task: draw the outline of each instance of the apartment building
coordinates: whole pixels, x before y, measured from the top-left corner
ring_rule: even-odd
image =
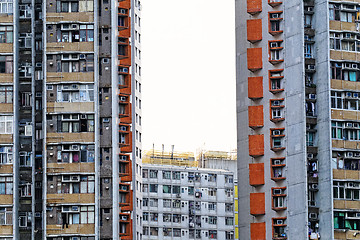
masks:
[[[142,231],[138,220],[142,210],[135,209],[134,204],[143,195],[136,187],[141,184],[141,175],[137,173],[141,166],[141,4],[139,0],[110,1],[102,0],[55,1],[51,0],[7,0],[0,3],[0,96],[0,239],[98,240],[117,239],[140,239]]]
[[[178,166],[143,164],[142,174],[143,180],[142,190],[143,194],[143,200],[139,203],[142,207],[143,214],[142,218],[143,232],[143,239],[234,239],[234,188],[233,173],[229,171]]]
[[[233,172],[234,180],[234,201],[235,207],[234,205],[235,222],[234,220],[235,228],[235,235],[234,239],[237,240],[239,239],[238,212],[238,192],[237,169],[237,157],[236,150],[228,152],[222,151],[211,151],[201,151],[198,157],[199,167],[205,168],[216,169],[221,169]]]
[[[356,239],[360,233],[359,168],[359,88],[359,20],[360,1],[302,0],[283,1],[279,0],[249,0],[236,2],[237,82],[238,162],[239,199],[239,222],[240,238],[245,239],[351,239]]]

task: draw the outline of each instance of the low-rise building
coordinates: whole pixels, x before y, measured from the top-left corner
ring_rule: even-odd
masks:
[[[144,164],[142,171],[143,183],[142,187],[143,197],[142,205],[143,215],[142,221],[143,227],[143,239],[234,239],[234,212],[235,208],[234,201],[234,177],[231,171],[190,167],[186,167]]]

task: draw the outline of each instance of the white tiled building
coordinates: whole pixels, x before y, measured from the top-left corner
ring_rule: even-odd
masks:
[[[144,164],[142,172],[143,176],[143,200],[142,204],[143,216],[142,220],[143,226],[143,239],[230,239],[234,239],[234,188],[233,173],[229,171],[221,170],[182,167]]]

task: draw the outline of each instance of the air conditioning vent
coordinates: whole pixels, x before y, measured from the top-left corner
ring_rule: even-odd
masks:
[[[308,159],[313,159],[314,157],[313,153],[308,153],[307,156]]]
[[[353,124],[351,123],[346,123],[346,127],[353,127]]]
[[[274,160],[274,165],[281,165],[281,160]]]
[[[276,195],[282,194],[282,189],[273,189],[273,194]]]
[[[282,220],[276,220],[276,225],[283,225],[284,223],[284,221]]]
[[[273,135],[281,135],[281,131],[279,130],[274,130],[273,133]]]
[[[279,100],[275,100],[274,102],[273,100],[273,106],[280,106],[280,101]]]

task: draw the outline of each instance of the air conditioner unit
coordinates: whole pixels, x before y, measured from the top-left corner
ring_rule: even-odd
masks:
[[[122,14],[126,14],[126,9],[120,9],[120,13]]]
[[[354,98],[358,98],[359,97],[359,93],[353,93],[352,96]]]
[[[360,218],[360,213],[357,213],[355,214],[356,218]]]
[[[313,159],[314,157],[313,153],[308,153],[307,156],[308,159]]]
[[[70,30],[78,30],[79,29],[79,25],[77,24],[71,24],[70,27],[69,31]]]
[[[80,211],[79,210],[79,207],[77,206],[72,206],[71,211],[76,212]]]
[[[126,97],[120,97],[120,101],[126,101]]]
[[[313,11],[313,7],[308,7],[307,6],[306,11],[312,12]]]
[[[274,165],[280,165],[281,164],[281,160],[274,160],[273,164],[274,162]]]
[[[279,47],[277,42],[270,42],[270,48],[274,48]]]
[[[359,128],[359,124],[357,123],[353,123],[353,127],[355,128]]]
[[[26,125],[25,126],[25,136],[32,136],[32,125],[28,124]]]
[[[79,181],[80,179],[81,178],[77,175],[73,176],[71,176],[71,180],[74,181]]]
[[[309,94],[309,99],[316,99],[316,94]]]
[[[127,160],[127,156],[123,155],[121,155],[120,158],[120,160],[126,161]]]
[[[72,150],[77,151],[80,149],[79,145],[72,145],[71,148]]]
[[[120,126],[120,131],[126,131],[127,129],[127,127],[125,126]]]
[[[280,105],[280,101],[279,100],[275,100],[274,102],[273,100],[273,106],[279,106]]]
[[[358,152],[356,152],[352,155],[355,157],[360,157],[360,153]]]
[[[79,85],[78,84],[74,84],[70,86],[72,87],[71,88],[76,90],[79,89]]]
[[[276,195],[282,194],[282,189],[273,189],[273,194]]]
[[[128,73],[128,68],[120,68],[120,72]]]
[[[311,184],[311,189],[316,190],[318,190],[318,184]]]
[[[315,70],[315,65],[313,65],[309,64],[308,66],[307,64],[307,69],[310,70]]]
[[[346,127],[353,127],[353,124],[351,123],[346,123]]]
[[[81,114],[80,117],[80,119],[87,119],[87,118],[86,114]]]
[[[358,188],[359,187],[359,183],[355,182],[354,181],[353,186],[354,188]]]
[[[176,198],[181,198],[181,194],[176,194]]]
[[[110,122],[110,118],[103,118],[103,123],[109,123]]]
[[[351,68],[351,64],[349,63],[345,63],[344,66],[346,68]]]
[[[346,97],[352,97],[352,93],[350,92],[346,92]]]
[[[284,223],[284,221],[282,220],[276,220],[276,225],[283,225]]]
[[[41,217],[41,213],[40,212],[36,212],[35,215],[35,217]]]
[[[279,14],[271,14],[271,18],[279,18]]]
[[[125,221],[129,219],[128,218],[127,216],[121,216],[121,220]]]
[[[352,64],[352,68],[355,69],[359,68],[358,67],[358,65],[356,64]]]
[[[318,217],[317,213],[309,213],[309,218],[312,219],[317,219]]]
[[[79,240],[79,237],[72,237],[72,240]]]
[[[353,156],[353,152],[346,152],[345,155],[345,157],[352,158]]]
[[[80,54],[79,57],[79,59],[85,59],[86,57],[86,55],[84,54]]]
[[[347,185],[348,188],[353,188],[354,187],[353,182],[348,182]]]
[[[281,135],[281,131],[279,130],[274,130],[273,133],[273,135]]]

